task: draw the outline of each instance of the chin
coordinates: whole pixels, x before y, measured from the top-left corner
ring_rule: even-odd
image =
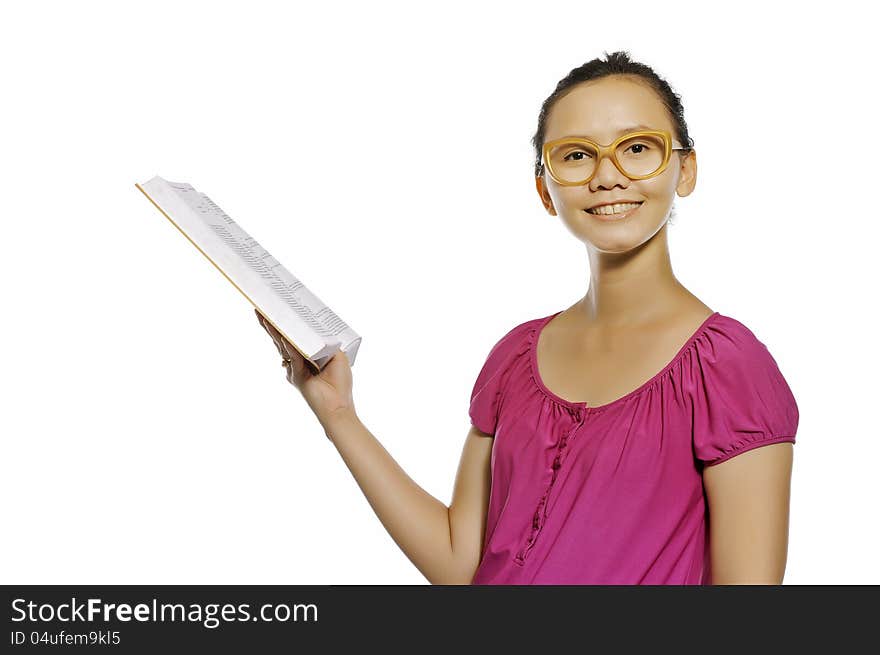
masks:
[[[624,254],[635,250],[640,244],[633,245],[627,244],[613,244],[590,242],[586,242],[594,251],[606,254]]]
[[[636,249],[648,242],[658,233],[665,223],[664,222],[652,227],[646,227],[643,222],[626,225],[612,226],[612,229],[591,229],[577,235],[582,242],[599,252],[611,254],[622,254]]]
[[[612,254],[624,253],[639,247],[656,235],[666,223],[668,217],[660,217],[641,214],[636,210],[633,215],[619,220],[603,220],[587,215],[585,221],[582,213],[574,220],[566,220],[565,223],[569,231],[579,240],[597,251]]]

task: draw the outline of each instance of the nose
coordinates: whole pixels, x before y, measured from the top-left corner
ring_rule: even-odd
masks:
[[[590,182],[590,187],[595,190],[596,187],[607,188],[613,187],[616,184],[621,184],[625,187],[629,179],[619,171],[609,155],[601,158],[599,162],[594,176]]]

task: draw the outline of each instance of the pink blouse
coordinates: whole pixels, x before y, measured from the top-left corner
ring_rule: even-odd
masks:
[[[565,400],[548,389],[539,376],[536,353],[538,333],[557,313],[516,325],[492,347],[472,389],[469,413],[473,425],[494,437],[491,456],[491,488],[483,553],[472,584],[545,584],[652,585],[711,584],[708,541],[708,508],[702,484],[702,469],[754,448],[785,441],[794,443],[799,416],[796,400],[770,352],[743,323],[717,312],[708,317],[664,368],[641,386],[612,402],[597,407]]]

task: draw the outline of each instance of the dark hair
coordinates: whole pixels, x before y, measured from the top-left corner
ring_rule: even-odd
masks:
[[[605,51],[606,61],[596,58],[570,71],[566,77],[559,81],[554,91],[544,102],[541,108],[538,121],[538,128],[532,140],[536,155],[535,162],[535,177],[542,174],[541,158],[546,130],[546,118],[558,98],[564,94],[573,86],[579,83],[614,75],[638,76],[652,88],[659,95],[675,124],[675,136],[686,149],[680,152],[686,153],[695,145],[689,135],[680,98],[671,88],[667,82],[656,74],[649,66],[631,60],[627,51],[619,51],[609,54]]]

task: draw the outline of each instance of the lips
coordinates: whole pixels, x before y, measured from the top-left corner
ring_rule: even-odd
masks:
[[[624,212],[612,214],[598,214],[592,213],[585,209],[583,211],[595,219],[606,222],[611,222],[624,220],[630,216],[642,206],[643,202],[638,204],[639,205]]]
[[[601,213],[607,214],[609,212],[602,212],[592,211],[590,210],[607,209],[619,205],[641,205],[644,201],[633,201],[622,200],[618,201],[600,204],[585,209],[587,212],[595,215]],[[630,211],[628,209],[624,211]]]

